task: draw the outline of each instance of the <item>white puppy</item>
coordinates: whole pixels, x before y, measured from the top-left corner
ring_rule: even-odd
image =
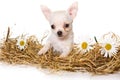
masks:
[[[51,33],[47,41],[46,45],[44,45],[44,46],[38,53],[39,55],[40,53],[40,55],[45,53],[51,48],[53,48],[55,52],[56,51],[57,51],[61,53],[60,57],[65,57],[69,54],[72,49],[73,43],[73,37],[74,37],[72,28],[72,24],[73,20],[75,17],[77,13],[78,9],[78,3],[76,2],[74,3],[73,3],[67,11],[57,11],[53,12],[48,8],[45,6],[41,6],[42,11],[46,18],[49,22],[51,26]]]

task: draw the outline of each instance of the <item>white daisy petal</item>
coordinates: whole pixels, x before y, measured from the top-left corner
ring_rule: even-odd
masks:
[[[116,54],[118,50],[119,45],[118,41],[119,43],[118,39],[117,39],[114,37],[112,37],[113,35],[113,33],[109,33],[111,34],[106,34],[108,35],[104,36],[104,38],[102,38],[101,42],[100,40],[100,45],[102,48],[100,50],[102,55],[103,53],[104,55],[104,57],[111,57],[115,54]],[[115,36],[115,33],[114,35]]]
[[[16,44],[20,50],[23,50],[25,48],[26,44],[26,39],[24,38],[19,37],[17,41],[17,44]]]
[[[104,57],[107,57],[108,56],[108,52],[105,52]]]
[[[94,48],[90,45],[93,45],[93,41],[89,38],[84,38],[86,39],[81,39],[83,40],[79,41],[81,43],[77,43],[79,44],[78,47],[80,50],[80,52],[85,53],[91,50],[92,49]]]

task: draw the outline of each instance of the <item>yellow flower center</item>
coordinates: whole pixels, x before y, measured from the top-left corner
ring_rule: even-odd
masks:
[[[86,42],[82,42],[81,46],[83,48],[81,49],[86,49],[88,45],[88,43]]]
[[[20,46],[24,46],[25,44],[25,43],[22,39],[20,42]]]
[[[108,43],[105,45],[105,48],[106,50],[110,50],[112,47],[112,45]]]

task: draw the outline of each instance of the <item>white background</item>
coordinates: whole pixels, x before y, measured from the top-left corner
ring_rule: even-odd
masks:
[[[29,0],[0,0],[0,36],[1,40],[6,34],[8,25],[11,29],[12,35],[12,37],[15,37],[20,35],[23,33],[32,35],[36,35],[39,39],[43,33],[50,29],[49,25],[43,14],[40,9],[40,5],[44,5],[48,6],[51,10],[55,11],[56,10],[67,10],[68,8],[75,0]],[[99,40],[99,37],[108,32],[111,31],[119,35],[120,35],[119,26],[120,28],[120,1],[118,0],[76,0],[79,4],[79,10],[77,15],[74,21],[73,26],[74,31],[76,40],[77,40],[78,36],[80,38],[87,36],[93,37],[96,36]],[[105,75],[99,76],[93,76],[87,73],[66,73],[68,72],[60,73],[47,73],[37,69],[33,67],[19,66],[11,66],[0,63],[0,80],[74,80],[72,79],[77,80],[120,80],[120,74]]]

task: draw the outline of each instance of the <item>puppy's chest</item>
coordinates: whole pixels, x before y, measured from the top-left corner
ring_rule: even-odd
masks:
[[[71,41],[70,39],[62,41],[60,40],[52,39],[51,42],[51,48],[52,46],[55,51],[63,52],[65,49],[68,50],[71,48],[73,42],[71,38]]]

